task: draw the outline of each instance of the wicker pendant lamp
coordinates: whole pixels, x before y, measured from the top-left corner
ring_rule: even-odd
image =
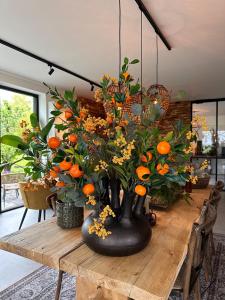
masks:
[[[158,36],[156,33],[156,55],[157,53],[156,60],[156,84],[150,86],[148,90],[147,89],[147,94],[154,105],[155,104],[159,104],[161,107],[163,111],[162,116],[163,117],[167,111],[169,107],[170,101],[170,95],[167,89],[163,85],[159,84],[158,83]]]
[[[140,110],[140,106],[139,108],[138,105],[141,106],[142,101],[141,92],[133,96],[129,96],[129,101],[124,102],[121,106],[121,110],[122,118],[124,119],[128,118],[132,119],[135,123],[139,123],[140,121],[140,114],[142,113],[137,113],[138,110]],[[127,87],[120,82],[117,82],[110,85],[107,90],[108,94],[114,97],[115,93],[122,93],[126,94],[128,92]],[[120,0],[118,1],[119,5],[119,77],[120,79],[121,65],[121,4]],[[113,105],[109,102],[104,102],[104,108],[106,113],[112,113],[113,109]]]

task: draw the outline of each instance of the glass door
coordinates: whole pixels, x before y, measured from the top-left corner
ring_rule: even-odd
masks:
[[[210,179],[209,184],[214,185],[217,180],[221,180],[225,183],[225,100],[210,100],[208,101],[200,101],[192,103],[192,121],[196,115],[197,115],[205,119],[207,128],[202,128],[198,130],[198,137],[196,153],[192,159],[194,165],[198,168],[201,163],[206,159],[208,162],[208,169],[200,175],[205,176],[209,175]]]
[[[218,101],[218,122],[217,141],[217,152],[218,156],[217,163],[217,180],[221,180],[221,181],[225,182],[225,101]]]
[[[38,96],[25,92],[3,86],[0,86],[0,132],[1,136],[8,134],[18,135],[21,136],[24,129],[21,122],[26,122],[29,128],[29,117],[32,112],[37,112],[38,102]],[[19,190],[18,182],[24,180],[23,166],[27,163],[23,160],[19,161],[22,155],[20,151],[15,148],[0,144],[1,159],[0,164],[5,164],[5,167],[1,173],[1,190],[0,213],[6,211],[23,206],[23,204]],[[10,163],[19,160],[17,164],[11,166]]]

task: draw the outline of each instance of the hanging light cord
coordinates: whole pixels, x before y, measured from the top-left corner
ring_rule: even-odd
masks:
[[[119,0],[119,78],[120,78],[121,62],[121,0]]]
[[[159,66],[158,59],[158,36],[156,33],[156,83],[158,86],[158,64]]]
[[[142,65],[143,57],[143,53],[142,55],[143,51],[143,41],[142,30],[143,32],[142,27],[143,27],[142,20],[142,14],[143,14],[141,10],[141,103],[142,101],[142,95],[143,79],[143,63]]]

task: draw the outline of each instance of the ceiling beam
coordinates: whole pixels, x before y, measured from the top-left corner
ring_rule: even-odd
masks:
[[[154,29],[156,33],[160,38],[168,50],[171,50],[172,48],[167,40],[156,23],[150,14],[148,10],[142,1],[143,0],[135,0],[135,1],[139,7],[139,8],[143,13],[151,25]]]
[[[46,64],[51,67],[53,67],[62,71],[78,78],[89,83],[91,86],[95,86],[100,87],[102,86],[98,83],[79,74],[72,71],[57,64],[39,56],[33,53],[19,47],[6,41],[2,39],[0,39],[0,44],[1,44],[14,50],[30,57]]]

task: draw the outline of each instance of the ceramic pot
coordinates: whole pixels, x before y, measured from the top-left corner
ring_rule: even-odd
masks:
[[[82,225],[84,217],[83,216],[83,211],[84,211],[83,207],[76,207],[74,203],[72,202],[64,202],[57,200],[56,203],[56,209],[57,221],[57,225],[64,229],[79,227]]]
[[[127,256],[136,253],[140,251],[147,245],[150,240],[151,236],[151,227],[147,218],[144,216],[142,208],[144,206],[140,204],[133,207],[135,197],[135,193],[126,192],[125,190],[124,194],[123,203],[121,210],[121,214],[115,218],[110,218],[105,222],[105,226],[107,230],[111,231],[111,234],[104,239],[100,238],[95,234],[89,234],[88,231],[89,225],[93,224],[93,218],[97,218],[98,214],[97,212],[91,214],[84,222],[82,227],[82,231],[83,239],[87,246],[96,252],[104,255],[111,256]],[[145,202],[142,198],[142,204]]]

